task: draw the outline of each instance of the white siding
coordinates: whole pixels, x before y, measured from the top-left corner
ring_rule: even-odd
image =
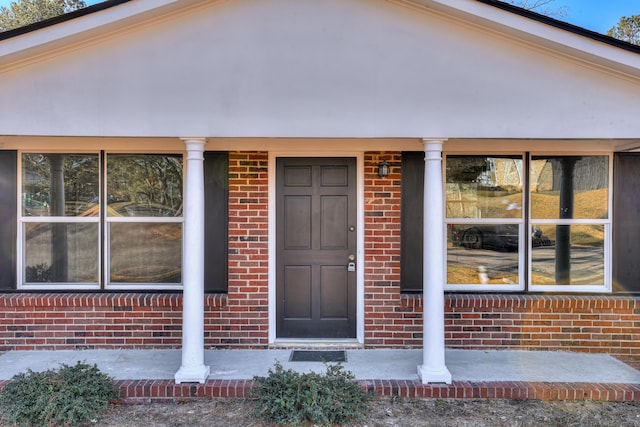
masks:
[[[640,80],[497,32],[434,12],[381,0],[231,0],[219,3],[203,2],[202,6],[104,35],[82,45],[77,44],[21,64],[5,64],[0,70],[0,135],[121,136],[311,137],[576,138],[635,138],[640,136],[640,121],[636,119],[640,96]]]

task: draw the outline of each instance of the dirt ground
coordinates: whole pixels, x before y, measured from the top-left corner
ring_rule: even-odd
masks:
[[[471,426],[475,427],[492,426],[578,426],[582,427],[603,426],[619,427],[626,426],[640,427],[640,403],[558,402],[548,402],[508,400],[380,399],[372,404],[366,419],[352,426],[369,427],[384,427],[393,426],[412,427],[425,426],[452,427]],[[172,404],[156,404],[112,406],[108,414],[94,424],[98,426],[175,427],[179,426],[260,427],[272,426],[250,416],[253,406],[251,400],[231,399],[214,399]]]

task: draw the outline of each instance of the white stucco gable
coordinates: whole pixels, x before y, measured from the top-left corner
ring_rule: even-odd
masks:
[[[0,42],[0,135],[109,136],[335,137],[552,138],[637,138],[640,134],[637,110],[640,99],[640,55],[517,15],[474,0],[425,0],[403,1],[371,0],[211,0],[136,0]]]

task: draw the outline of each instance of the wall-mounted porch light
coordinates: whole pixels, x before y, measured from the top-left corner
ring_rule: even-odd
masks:
[[[378,170],[378,174],[380,178],[388,177],[390,173],[390,167],[389,163],[385,160],[379,164]]]

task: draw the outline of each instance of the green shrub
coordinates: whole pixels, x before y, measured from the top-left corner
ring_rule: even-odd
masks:
[[[355,382],[352,372],[344,371],[341,365],[328,365],[326,374],[308,373],[297,373],[290,369],[284,370],[280,364],[276,362],[274,371],[270,369],[268,377],[254,377],[254,387],[251,394],[256,400],[253,415],[269,422],[274,422],[278,424],[305,425],[341,425],[349,421],[356,421],[364,415],[373,396],[365,391]]]
[[[108,410],[109,401],[119,396],[119,390],[113,383],[111,378],[100,372],[96,365],[92,366],[79,362],[75,366],[61,365],[59,369],[40,372],[27,371],[14,376],[0,393],[0,404],[4,406],[7,421],[21,425],[75,425],[93,420]]]

